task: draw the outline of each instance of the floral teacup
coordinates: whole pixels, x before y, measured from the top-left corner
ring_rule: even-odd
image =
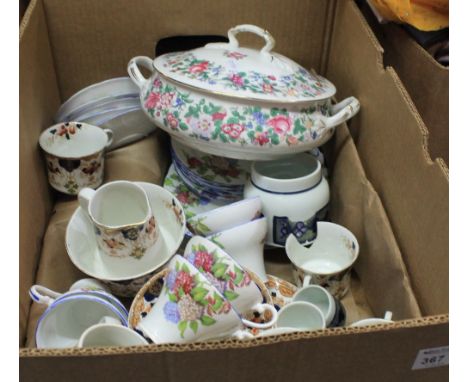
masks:
[[[72,122],[68,122],[55,125],[45,130],[41,135],[39,141],[39,145],[45,153],[49,183],[55,189],[66,194],[75,195],[84,187],[96,188],[103,182],[104,168],[104,152],[112,143],[112,131],[84,123]]]
[[[161,293],[151,308],[140,320],[136,329],[155,343],[183,343],[221,338],[241,336],[244,331],[244,325],[252,327],[253,323],[240,317],[230,303],[204,275],[180,255],[176,255],[169,264],[169,270],[165,278]]]
[[[261,292],[255,283],[250,277],[249,273],[245,270],[230,256],[215,244],[209,240],[199,236],[194,236],[187,244],[184,257],[199,270],[224,296],[241,315],[245,315],[252,311],[256,311],[260,314],[267,310],[270,311],[272,318],[268,323],[260,324],[255,324],[254,327],[261,328],[271,327],[275,322],[277,318],[277,312],[274,306],[270,304],[262,304],[263,297]]]
[[[143,257],[148,248],[160,244],[158,226],[144,189],[135,183],[127,181],[115,181],[106,184],[95,191],[89,188],[82,189],[78,196],[80,205],[88,214],[93,224],[98,245],[105,254],[115,257],[131,257],[138,259]]]

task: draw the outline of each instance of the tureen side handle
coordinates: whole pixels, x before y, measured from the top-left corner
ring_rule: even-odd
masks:
[[[129,76],[136,85],[141,89],[148,80],[149,79],[144,77],[138,67],[139,64],[147,69],[151,72],[153,72],[153,60],[146,56],[139,56],[132,58],[129,62],[127,66],[127,71]]]
[[[351,96],[332,106],[331,111],[331,117],[324,117],[322,120],[325,124],[327,128],[331,128],[339,125],[351,118],[360,110],[360,103],[355,97]]]

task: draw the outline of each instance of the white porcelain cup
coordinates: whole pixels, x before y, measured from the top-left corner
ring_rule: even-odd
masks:
[[[82,189],[78,196],[79,204],[88,214],[94,226],[96,240],[103,253],[115,257],[131,257],[138,259],[143,257],[148,248],[160,244],[159,228],[147,196],[143,188],[133,182],[125,181],[115,181],[106,184],[95,190],[88,188]]]
[[[169,272],[165,278],[161,293],[149,312],[138,322],[137,329],[156,344],[167,343],[183,343],[222,338],[233,337],[246,326],[254,326],[250,321],[243,319],[235,310],[230,303],[206,277],[189,262],[180,255],[175,255],[168,265]]]
[[[358,327],[376,325],[391,323],[393,323],[392,318],[392,313],[391,311],[387,311],[384,316],[384,318],[369,318],[365,319],[355,322],[350,325],[352,327]]]
[[[81,336],[78,343],[78,347],[97,347],[120,346],[128,346],[147,345],[148,343],[144,338],[134,331],[126,326],[122,326],[120,322],[111,317],[106,316],[97,324],[92,326],[85,330]]]
[[[98,323],[105,317],[110,317],[118,321],[123,325],[127,325],[128,315],[124,307],[120,307],[111,299],[105,297],[102,292],[81,291],[79,290],[68,292],[62,295],[39,285],[34,285],[30,290],[30,296],[36,302],[44,304],[48,306],[38,321],[35,334],[36,344],[37,348],[63,348],[76,346],[82,333],[89,327]]]
[[[258,275],[262,281],[267,282],[268,278],[266,273],[263,252],[264,254],[264,244],[267,233],[267,220],[264,216],[251,221],[214,234],[207,238],[215,243],[237,261],[242,266],[247,269],[252,271]]]
[[[67,122],[51,126],[42,133],[39,140],[39,144],[45,154],[49,183],[55,189],[66,194],[75,195],[84,187],[96,188],[103,182],[104,172],[104,152],[111,146],[113,139],[113,131],[92,125],[78,122]]]
[[[251,323],[250,326],[260,328],[267,328],[272,326],[276,320],[277,316],[277,310],[273,305],[263,303],[263,297],[261,291],[245,269],[232,257],[213,242],[200,236],[194,236],[187,244],[185,250],[184,257],[202,273],[224,296],[229,301],[239,314],[244,315],[252,311],[256,311],[262,313],[266,310],[270,311],[271,315],[271,320],[265,324]]]
[[[300,301],[295,301],[283,307],[278,314],[278,319],[275,326],[277,327],[292,328],[303,331],[307,331],[323,329],[326,327],[325,318],[321,310],[316,306],[308,302]]]
[[[297,291],[294,295],[292,299],[294,301],[301,301],[308,302],[318,307],[322,313],[325,319],[325,323],[327,327],[331,324],[336,312],[337,306],[334,297],[324,288],[318,285],[310,285],[302,288]]]

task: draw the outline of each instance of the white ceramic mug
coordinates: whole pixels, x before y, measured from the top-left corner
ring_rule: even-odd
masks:
[[[39,140],[39,144],[45,154],[49,183],[55,189],[66,194],[75,195],[84,187],[96,188],[103,182],[104,172],[104,151],[112,144],[113,134],[111,130],[103,129],[89,124],[76,122],[67,122],[51,126],[42,133]]]
[[[317,237],[309,248],[301,245],[293,235],[289,236],[286,242],[285,250],[288,257],[293,264],[293,273],[298,286],[305,286],[311,283],[320,285],[324,287],[335,297],[339,299],[344,298],[350,287],[351,269],[358,257],[359,251],[359,245],[355,236],[348,230],[340,225],[328,222],[317,222],[317,228],[318,232]]]
[[[261,292],[246,270],[227,253],[214,243],[207,239],[200,236],[195,236],[187,243],[184,255],[186,259],[200,271],[224,296],[241,315],[246,314],[251,311],[255,311],[262,313],[266,310],[270,311],[272,319],[266,324],[255,324],[255,327],[262,328],[272,327],[277,317],[277,311],[273,305],[262,303],[263,297]]]
[[[90,327],[84,331],[80,338],[77,347],[97,347],[120,346],[128,346],[147,345],[148,343],[144,338],[134,331],[126,326],[122,326],[120,322],[112,317],[106,316],[97,324]]]
[[[76,346],[82,333],[89,327],[98,323],[105,317],[111,317],[117,320],[123,325],[127,325],[128,313],[124,311],[112,301],[102,296],[104,292],[80,291],[79,290],[68,292],[62,295],[47,288],[38,285],[34,285],[30,290],[30,296],[36,302],[48,305],[47,309],[41,316],[38,321],[35,334],[36,344],[37,348],[63,348]]]
[[[161,293],[152,307],[139,322],[136,328],[155,343],[183,343],[221,338],[232,337],[244,329],[244,325],[254,327],[253,323],[240,317],[229,302],[206,277],[189,262],[180,255],[175,255],[168,266],[169,272],[165,278]]]
[[[105,254],[115,257],[131,257],[138,259],[143,257],[147,249],[159,243],[159,228],[144,189],[135,183],[127,181],[115,181],[106,184],[95,190],[87,188],[81,190],[78,197],[81,206],[88,214],[94,226],[96,239],[100,248]]]

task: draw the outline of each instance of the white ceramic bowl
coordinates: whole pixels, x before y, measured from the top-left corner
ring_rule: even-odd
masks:
[[[204,236],[208,236],[221,231],[226,230],[253,220],[261,216],[261,201],[259,197],[253,197],[255,198],[246,199],[199,214],[187,220],[187,226],[193,233]]]

